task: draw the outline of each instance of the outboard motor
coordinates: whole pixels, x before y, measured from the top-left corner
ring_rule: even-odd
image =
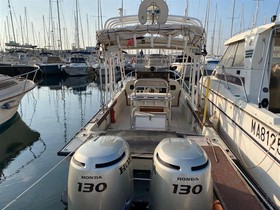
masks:
[[[69,169],[68,186],[68,210],[84,210],[88,209],[95,210],[121,210],[128,209],[131,204],[133,193],[133,182],[131,174],[130,165],[131,160],[129,146],[126,141],[119,137],[113,136],[102,136],[96,139],[94,138],[85,143],[76,151],[71,160]]]
[[[213,195],[213,184],[211,176],[211,167],[210,162],[204,150],[194,142],[190,140],[182,138],[167,138],[162,140],[155,150],[154,155],[154,169],[151,182],[151,194],[150,209],[155,210],[192,210],[196,209],[203,210],[208,210],[212,209]]]

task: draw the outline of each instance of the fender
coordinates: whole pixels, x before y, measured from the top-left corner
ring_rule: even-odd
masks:
[[[141,4],[139,8],[138,15],[139,22],[143,25],[147,22],[147,14],[146,12],[148,7],[154,4],[155,5],[160,9],[160,12],[158,20],[158,24],[163,24],[167,21],[168,13],[168,7],[165,1],[161,0],[144,0]]]

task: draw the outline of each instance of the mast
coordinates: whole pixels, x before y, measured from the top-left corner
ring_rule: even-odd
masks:
[[[26,41],[28,45],[29,43],[29,39],[28,28],[28,24],[27,21],[28,23],[27,18],[27,11],[25,6],[25,18],[26,32]],[[24,43],[23,42],[23,44],[24,44]]]
[[[78,49],[80,48],[79,33],[79,20],[78,16],[79,18],[78,9],[78,0],[76,0],[76,14],[75,18],[76,28],[76,48]]]
[[[209,16],[210,4],[210,0],[208,0],[207,3],[206,13],[204,27],[207,35],[208,37],[208,28]],[[207,42],[207,37],[206,40]]]
[[[234,18],[235,4],[235,0],[233,0],[233,10],[232,15],[231,28],[231,36],[230,34],[231,38],[233,34],[233,26]]]
[[[244,4],[243,2],[241,9],[240,22],[240,31],[242,31],[244,24]]]
[[[211,40],[211,45],[210,54],[213,55],[214,55],[214,40],[216,39],[214,39],[216,27],[216,23],[217,9],[217,4],[216,2],[215,14],[214,23],[212,35]]]
[[[91,40],[90,31],[88,18],[88,14],[86,14],[87,24],[87,36],[88,42],[88,46],[93,46],[91,44]]]
[[[21,32],[22,44],[24,44],[24,35],[22,23],[21,15],[19,16],[20,20],[20,26]]]
[[[10,29],[9,25],[10,27],[8,16],[6,16],[6,23],[7,27],[6,31],[8,31],[8,40],[7,38],[8,42],[11,38]]]
[[[57,1],[57,5],[58,19],[59,34],[59,45],[61,52],[62,50],[62,41],[61,30],[60,17],[59,4],[58,0]]]
[[[100,13],[99,15],[100,9],[99,8],[100,4],[100,0],[98,0],[97,3],[98,5],[97,6],[98,12],[97,10],[98,22],[98,29],[99,31],[101,27],[100,26]]]
[[[13,20],[12,13],[11,9],[10,0],[8,0],[8,4],[10,16],[11,23],[13,36],[14,40],[13,40],[16,44],[16,38],[14,29]]]
[[[78,7],[79,13],[78,12],[79,16],[80,23],[79,21],[80,25],[80,29],[82,38],[82,43],[83,45],[81,46],[85,47],[84,35],[83,30],[82,20],[81,16],[80,7]]]
[[[221,38],[222,34],[221,35],[222,26],[221,22],[222,22],[220,17],[219,30],[218,37],[218,41],[219,39],[218,43],[216,55],[219,56],[220,54],[220,46],[221,40],[220,42]]]
[[[189,3],[188,5],[188,0],[186,0],[186,5],[185,12],[185,16],[188,16],[188,9]]]
[[[44,39],[44,47],[48,46],[47,45],[46,40],[46,25],[44,15],[43,16],[43,27],[44,37],[43,35]]]
[[[259,6],[259,1],[261,0],[256,0],[256,9],[254,18],[253,23],[253,28],[256,27],[257,23],[258,14]]]

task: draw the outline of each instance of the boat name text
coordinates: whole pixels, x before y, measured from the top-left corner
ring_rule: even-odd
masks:
[[[280,135],[277,135],[279,134],[273,132],[257,122],[252,119],[251,128],[251,132],[257,139],[261,141],[266,145],[267,149],[275,151],[276,150],[279,156],[280,154]]]

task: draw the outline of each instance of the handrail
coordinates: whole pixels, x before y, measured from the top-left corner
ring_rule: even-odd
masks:
[[[35,78],[36,80],[37,73],[40,68],[39,66],[35,65],[34,64],[34,68],[35,68],[37,69],[21,74],[11,77],[6,78],[8,79],[1,80],[4,81],[8,81],[14,79],[22,81],[24,80],[23,91],[27,90],[26,89],[27,81],[33,81],[35,84]],[[30,80],[29,76],[31,75],[34,74],[32,78]]]
[[[123,27],[125,25],[131,25],[140,24],[138,17],[138,15],[131,15],[127,16],[120,16],[111,18],[106,21],[104,25],[104,29],[115,28],[119,27]],[[195,25],[201,27],[203,26],[200,20],[196,18],[192,17],[182,16],[172,15],[168,15],[168,20],[167,18],[166,24],[172,24],[176,23],[176,24],[191,25]]]

